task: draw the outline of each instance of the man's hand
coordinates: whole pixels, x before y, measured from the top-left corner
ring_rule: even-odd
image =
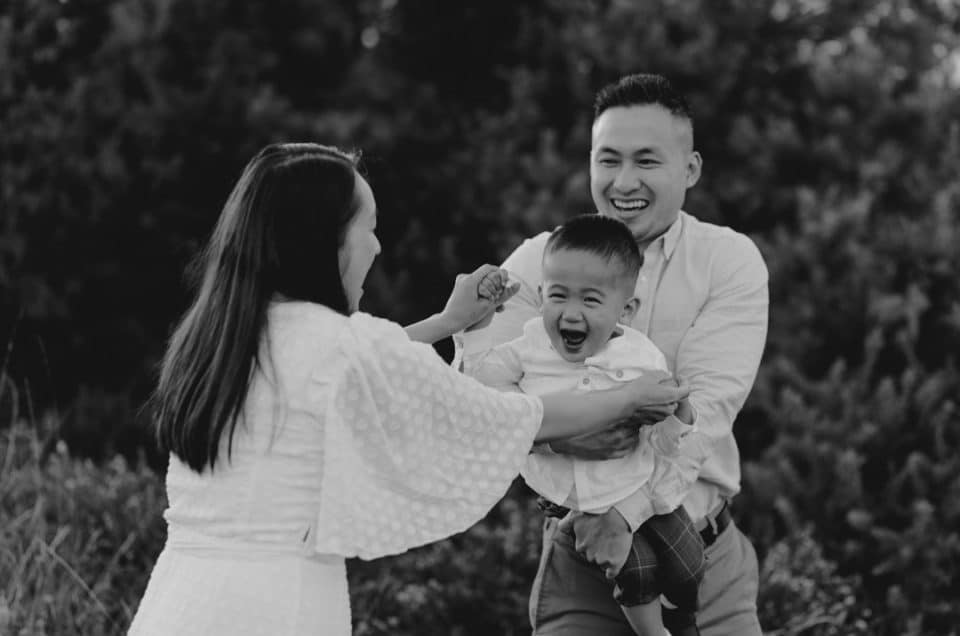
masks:
[[[622,457],[635,450],[639,442],[639,432],[641,423],[634,417],[629,417],[608,428],[597,432],[554,441],[549,444],[550,448],[555,452],[573,456],[581,459],[592,460],[602,460]]]
[[[630,383],[630,389],[636,392],[638,406],[633,413],[633,419],[638,423],[644,425],[651,425],[661,421],[673,414],[678,409],[678,404],[686,400],[690,392],[690,387],[684,380],[675,378],[667,372],[661,371],[651,371]]]
[[[635,410],[629,420],[638,426],[650,426],[662,421],[671,415],[674,414],[677,408],[677,403],[669,403],[671,404],[645,406]]]
[[[625,519],[614,507],[603,514],[571,513],[561,521],[561,526],[572,525],[576,550],[588,561],[596,564],[603,569],[607,578],[612,579],[620,572],[629,555],[632,545],[633,536]]]
[[[639,407],[628,417],[603,430],[551,442],[549,447],[555,452],[587,460],[602,460],[622,457],[635,450],[639,442],[639,432],[641,427],[655,424],[674,414],[678,407],[678,402],[663,401],[682,396],[684,403],[690,388],[682,381],[678,381],[666,372],[655,371],[646,374],[641,378],[632,382],[635,388],[639,389],[650,403]]]

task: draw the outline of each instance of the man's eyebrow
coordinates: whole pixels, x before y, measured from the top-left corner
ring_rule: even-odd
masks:
[[[655,146],[645,146],[632,151],[627,154],[634,155],[657,153],[660,150]],[[601,146],[595,151],[599,154],[604,153],[610,153],[619,155],[624,154],[618,149],[608,146]]]

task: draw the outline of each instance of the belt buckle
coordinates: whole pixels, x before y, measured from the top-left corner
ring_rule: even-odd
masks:
[[[709,519],[706,526],[699,533],[704,543],[705,548],[711,546],[715,541],[718,535],[716,525]]]
[[[708,514],[704,520],[706,524],[704,528],[700,530],[700,534],[704,542],[705,546],[709,546],[713,544],[719,535],[719,527],[718,520],[723,513],[727,509],[728,502],[724,500],[724,503],[716,510],[715,514]]]

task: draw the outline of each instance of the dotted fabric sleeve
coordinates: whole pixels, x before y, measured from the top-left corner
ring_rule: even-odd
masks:
[[[502,497],[524,463],[542,419],[542,404],[537,397],[497,392],[449,368],[430,346],[410,341],[401,327],[388,321],[357,312],[338,337],[339,358],[344,362],[326,399],[323,479],[315,548],[319,552],[369,559],[396,553],[461,532],[476,522]],[[328,369],[318,370],[317,377],[330,377]]]

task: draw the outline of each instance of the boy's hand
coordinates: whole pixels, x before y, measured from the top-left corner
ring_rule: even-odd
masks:
[[[602,514],[570,513],[561,521],[561,525],[572,525],[576,550],[588,561],[596,564],[603,569],[607,578],[612,579],[619,574],[629,555],[632,546],[633,536],[625,519],[614,507]]]
[[[508,271],[500,269],[487,272],[477,285],[477,298],[494,304],[496,313],[502,311],[504,303],[517,293],[521,287],[519,281],[510,282]],[[484,328],[491,323],[494,312],[489,312],[480,320],[466,327],[466,331]]]
[[[487,273],[480,281],[477,286],[477,293],[478,297],[493,301],[499,297],[508,283],[508,275],[506,271],[501,269],[496,269]]]

